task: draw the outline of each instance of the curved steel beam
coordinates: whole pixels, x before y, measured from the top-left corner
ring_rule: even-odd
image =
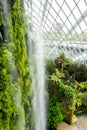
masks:
[[[79,16],[79,18],[69,31],[67,35],[67,36],[72,33],[75,28],[87,17],[87,9],[80,18]]]

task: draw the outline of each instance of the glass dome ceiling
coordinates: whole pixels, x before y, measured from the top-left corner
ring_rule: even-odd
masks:
[[[33,26],[33,30],[35,33],[38,29],[40,24],[40,28],[43,34],[44,43],[45,49],[45,54],[49,57],[53,58],[56,56],[58,56],[58,54],[63,53],[74,61],[78,61],[80,62],[87,63],[87,0],[30,0],[29,6],[26,2],[26,4],[29,9],[29,16],[32,22]]]

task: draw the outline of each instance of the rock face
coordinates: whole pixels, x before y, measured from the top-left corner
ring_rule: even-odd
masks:
[[[5,36],[5,24],[4,19],[5,21],[4,17],[4,13],[3,6],[2,2],[0,2],[0,44],[3,39],[4,42]]]
[[[14,130],[29,129],[33,126],[32,123],[32,115],[30,102],[31,92],[29,73],[29,59],[27,53],[26,41],[25,34],[27,33],[26,28],[26,23],[24,18],[25,16],[24,9],[21,5],[22,0],[0,0],[0,130]],[[8,17],[8,21],[4,20]],[[5,35],[6,33],[6,37]]]
[[[87,115],[81,115],[77,117],[78,119],[78,120],[75,124],[71,125],[67,124],[68,123],[62,122],[57,128],[57,130],[87,130]]]
[[[2,39],[4,43],[5,37],[5,28],[3,24],[1,25],[0,26],[0,32],[1,36],[0,39]]]

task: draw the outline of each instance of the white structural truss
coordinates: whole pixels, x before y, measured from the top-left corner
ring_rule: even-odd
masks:
[[[40,23],[42,34],[43,32],[43,40],[45,48],[45,53],[47,57],[53,58],[57,56],[59,55],[57,54],[63,53],[74,61],[76,61],[86,63],[87,61],[87,0],[30,0],[30,5],[28,5],[30,10],[29,15],[30,19],[32,23],[32,27],[34,32],[36,32],[38,29]]]

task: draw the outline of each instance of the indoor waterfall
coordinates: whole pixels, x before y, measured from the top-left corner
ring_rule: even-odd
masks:
[[[87,130],[87,67],[87,0],[23,0],[0,0],[0,130]]]
[[[27,0],[24,1],[26,15],[27,19],[27,26],[28,36],[27,40],[29,56],[30,64],[29,64],[31,71],[31,75],[33,91],[33,105],[32,103],[35,119],[35,130],[46,130],[46,110],[45,103],[46,105],[45,98],[45,79],[44,75],[45,69],[44,63],[43,50],[43,42],[42,42],[43,40],[42,35],[40,29],[41,31],[40,26],[42,24],[38,25],[38,28],[35,36],[32,30],[32,26],[31,23],[28,22],[32,19],[29,18],[30,14],[29,13],[29,9],[28,4],[29,6],[29,1]],[[33,40],[34,39],[36,40]]]

